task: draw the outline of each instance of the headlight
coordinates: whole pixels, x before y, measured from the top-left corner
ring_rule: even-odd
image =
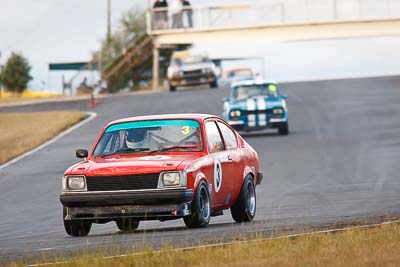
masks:
[[[206,68],[208,69],[203,69],[202,72],[205,73],[211,73],[212,72],[211,69],[210,69]]]
[[[165,187],[172,186],[186,186],[186,176],[184,172],[165,172],[161,174],[161,177],[159,187],[162,187],[167,186]]]
[[[283,109],[279,108],[275,108],[277,109],[273,109],[273,114],[275,115],[279,115],[283,114]]]
[[[230,117],[239,117],[241,115],[241,111],[237,110],[233,111],[230,112]]]
[[[86,185],[85,177],[83,176],[67,176],[63,177],[63,191],[85,191],[87,190]]]

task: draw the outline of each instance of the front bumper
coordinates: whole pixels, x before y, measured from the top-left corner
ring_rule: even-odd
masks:
[[[157,190],[125,191],[99,192],[71,192],[60,194],[60,202],[66,207],[67,213],[64,220],[83,219],[97,220],[122,218],[126,217],[133,218],[140,220],[167,219],[179,218],[190,214],[193,189],[159,189]]]
[[[191,201],[193,196],[193,189],[156,189],[154,190],[126,191],[118,191],[86,192],[71,192],[60,194],[60,200],[63,205],[69,207],[95,207],[119,205],[146,205],[169,204],[177,204]]]
[[[216,77],[214,75],[210,74],[205,74],[203,75],[194,75],[178,77],[174,77],[170,80],[170,84],[175,87],[186,86],[195,85],[208,84],[212,83],[216,81]]]
[[[288,121],[287,118],[271,118],[267,121],[261,121],[263,122],[258,121],[254,121],[234,120],[229,120],[228,123],[236,130],[240,131],[261,130],[275,128],[279,128],[284,127],[286,126]]]
[[[133,218],[137,220],[158,220],[177,219],[191,214],[191,202],[179,204],[151,205],[126,205],[116,206],[94,207],[66,207],[66,215],[63,220],[72,220],[83,219],[96,221],[97,220],[104,220],[108,221],[123,218]]]

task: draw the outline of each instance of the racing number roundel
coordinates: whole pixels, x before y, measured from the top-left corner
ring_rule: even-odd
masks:
[[[215,160],[214,163],[214,184],[215,192],[219,192],[220,189],[222,184],[222,176],[223,178],[222,172],[222,168],[221,163],[217,160]]]

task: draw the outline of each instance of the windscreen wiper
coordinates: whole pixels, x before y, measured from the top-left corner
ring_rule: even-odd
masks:
[[[169,147],[157,150],[150,151],[149,154],[160,152],[163,152],[175,149],[188,149],[188,147],[186,146],[171,146],[173,147]]]
[[[107,156],[120,154],[129,153],[143,152],[150,151],[150,148],[125,148],[127,149],[122,149],[112,152],[101,155],[98,156],[101,157],[107,157]]]

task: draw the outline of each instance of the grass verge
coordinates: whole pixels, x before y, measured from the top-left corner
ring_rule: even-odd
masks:
[[[52,112],[15,113],[0,113],[0,165],[36,147],[55,136],[59,133],[80,121],[86,117],[85,113],[77,111],[56,111]]]
[[[3,89],[1,93],[0,101],[0,105],[2,103],[8,103],[26,101],[30,100],[43,99],[57,98],[61,98],[64,97],[60,94],[51,93],[47,92],[36,92],[28,90],[25,90],[22,94],[18,95],[16,95],[7,91]]]
[[[266,241],[230,244],[221,247],[203,248],[181,251],[167,249],[157,252],[150,250],[140,254],[114,258],[104,258],[105,255],[86,255],[71,259],[64,259],[58,258],[57,261],[69,261],[54,266],[146,266],[227,266],[231,267],[256,266],[400,266],[400,224],[394,224],[378,226],[373,228],[353,229],[333,234],[314,234],[306,235],[295,238],[285,238]],[[15,263],[8,266],[23,266]]]

